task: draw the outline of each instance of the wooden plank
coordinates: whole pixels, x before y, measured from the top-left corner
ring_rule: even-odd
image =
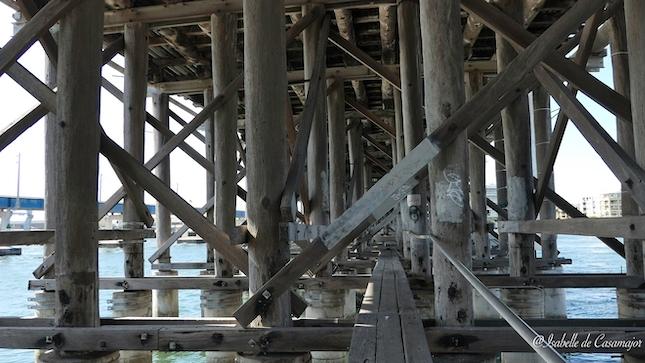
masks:
[[[396,284],[396,278],[394,270],[393,257],[386,250],[381,252],[378,260],[384,263],[383,275],[381,285],[381,295],[378,307],[378,320],[376,326],[376,362],[386,363],[400,361],[404,358],[404,353],[398,304]]]
[[[354,327],[351,340],[348,358],[349,363],[376,362],[378,312],[380,301],[385,264],[383,260],[378,260],[372,272],[372,277],[368,283]]]
[[[645,216],[629,216],[627,217],[605,218],[579,218],[560,220],[543,220],[521,221],[499,221],[499,228],[500,232],[509,233],[537,233],[562,234],[607,237],[619,237],[637,239],[645,239]]]
[[[382,178],[359,200],[331,224],[323,238],[315,241],[314,245],[322,244],[330,251],[322,258],[312,260],[301,256],[309,256],[306,249],[302,255],[291,261],[289,265],[298,265],[297,269],[292,266],[287,266],[277,273],[266,283],[235,314],[244,327],[255,318],[255,305],[260,295],[269,289],[272,295],[279,295],[286,291],[287,287],[314,263],[321,267],[344,249],[349,243],[374,221],[386,213],[405,196],[410,189],[410,181],[437,156],[442,148],[449,144],[462,132],[470,126],[483,124],[489,121],[492,116],[486,112],[499,106],[506,106],[498,101],[507,94],[516,95],[517,84],[525,78],[526,73],[552,52],[563,38],[604,4],[603,0],[589,0],[583,4],[577,3],[550,27],[530,46],[518,55],[510,65],[467,103],[453,113],[446,125],[436,131],[426,138],[403,159],[386,175]]]
[[[0,75],[6,71],[20,56],[29,49],[37,39],[60,19],[64,15],[81,2],[81,0],[51,0],[23,26],[18,33],[11,38],[0,51]]]

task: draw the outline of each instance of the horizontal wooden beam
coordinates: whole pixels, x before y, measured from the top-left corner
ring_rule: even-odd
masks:
[[[620,237],[634,239],[645,239],[645,216],[631,216],[627,217],[605,218],[578,218],[559,220],[541,220],[519,221],[499,221],[499,231],[505,233],[535,233],[558,234],[578,235],[604,237]]]
[[[47,243],[55,234],[55,230],[34,230],[26,231],[6,230],[0,232],[0,246],[31,245],[41,245]],[[105,229],[99,229],[96,234],[97,240],[135,240],[155,237],[155,229],[135,229],[131,230],[117,229],[113,230]]]
[[[280,352],[343,351],[348,350],[354,328],[344,326],[272,328],[241,328],[228,325],[170,325],[166,324],[137,325],[138,319],[132,319],[127,324],[109,325],[93,328],[72,328],[4,326],[0,329],[0,347],[12,349],[55,349],[71,351],[104,351],[127,350],[160,351],[241,351],[253,353]],[[570,339],[576,333],[579,345],[560,348],[561,352],[607,353],[625,353],[627,348],[601,342],[623,341],[630,342],[632,354],[645,352],[645,347],[642,343],[645,337],[642,321],[616,320],[607,321],[603,324],[593,325],[597,321],[561,320],[553,322],[545,321],[542,327],[537,320],[528,320],[538,333],[548,338],[551,333],[556,340],[564,335]],[[529,352],[533,350],[509,327],[497,323],[490,326],[458,327],[442,327],[430,326],[425,328],[425,334],[430,351],[434,354],[451,353],[494,353],[502,351]],[[582,346],[582,342],[589,335],[590,347]]]
[[[99,278],[99,290],[129,290],[133,291],[140,290],[172,289],[177,290],[244,290],[248,289],[248,278],[244,276],[225,278],[210,276],[172,277],[156,277],[133,278],[107,277]],[[315,287],[327,289],[364,289],[368,282],[369,275],[341,275],[337,276],[314,278],[302,277],[293,287],[300,289],[304,289],[308,287]],[[30,280],[28,286],[29,290],[43,290],[52,291],[56,289],[56,279],[40,279],[38,280]]]

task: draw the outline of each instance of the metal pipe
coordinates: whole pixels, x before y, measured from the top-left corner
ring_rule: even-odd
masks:
[[[435,236],[430,235],[429,237],[433,242],[435,249],[440,251],[462,275],[471,285],[502,317],[539,356],[547,362],[559,362],[563,363],[567,361],[535,331],[523,320],[517,315],[504,303],[498,298],[466,267],[462,263],[451,256],[446,252],[442,246],[442,242],[438,240]]]

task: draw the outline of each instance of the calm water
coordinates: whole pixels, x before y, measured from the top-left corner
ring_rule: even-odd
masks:
[[[32,278],[31,272],[41,261],[42,248],[38,246],[24,247],[22,256],[0,257],[0,296],[5,297],[0,305],[0,316],[33,316],[33,311],[29,309],[31,293],[26,290],[28,280]],[[624,272],[625,268],[624,260],[595,238],[567,236],[560,236],[559,248],[563,257],[572,258],[575,264],[564,266],[564,273],[601,273]],[[617,318],[615,289],[567,289],[567,315],[572,318]],[[123,257],[121,249],[100,249],[99,268],[101,276],[110,277],[123,276]],[[179,290],[180,317],[200,317],[199,292],[195,290]],[[173,262],[191,262],[200,261],[206,253],[204,245],[182,244],[172,247]],[[183,353],[163,354],[155,354],[154,361],[159,363],[182,362],[205,362],[202,353]],[[33,352],[29,350],[0,350],[0,363],[20,363],[33,361]],[[569,357],[569,362],[619,362],[618,358],[600,354],[577,354]],[[112,312],[108,310],[107,300],[111,297],[111,291],[101,290],[100,295],[100,304],[101,316],[110,317]],[[146,243],[146,257],[154,253],[154,243]],[[182,276],[196,276],[198,271],[180,271]],[[146,264],[146,275],[151,277],[150,265]]]

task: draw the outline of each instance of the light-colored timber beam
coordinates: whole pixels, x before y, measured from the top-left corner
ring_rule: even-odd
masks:
[[[462,132],[470,126],[484,126],[492,117],[491,113],[496,113],[511,100],[499,101],[509,93],[515,95],[515,90],[530,70],[542,60],[553,53],[555,49],[568,34],[604,5],[604,0],[590,0],[583,3],[576,3],[532,44],[518,55],[495,79],[491,81],[466,104],[454,112],[445,125],[427,137],[371,188],[355,203],[328,227],[328,232],[321,238],[315,239],[312,244],[260,288],[234,315],[243,326],[247,326],[261,311],[263,306],[271,301],[261,295],[268,289],[270,297],[284,293],[292,282],[316,264],[318,268],[342,251],[356,237],[369,225],[365,222],[373,219],[377,220],[403,198],[410,189],[410,180],[439,154],[440,150],[451,143]]]
[[[606,218],[577,218],[561,220],[544,220],[522,221],[499,221],[499,231],[505,233],[538,233],[563,234],[605,237],[618,237],[638,239],[645,239],[645,217],[637,216],[630,216],[628,217]]]

